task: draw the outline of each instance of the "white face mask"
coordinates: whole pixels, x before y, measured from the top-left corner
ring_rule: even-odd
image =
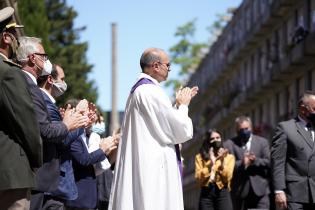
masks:
[[[52,88],[52,96],[54,97],[58,97],[62,95],[67,89],[67,84],[64,82],[54,82]]]
[[[44,64],[41,76],[50,75],[52,70],[52,65],[50,61],[51,60],[46,60],[44,63]]]

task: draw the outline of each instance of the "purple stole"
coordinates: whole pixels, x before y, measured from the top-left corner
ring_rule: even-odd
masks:
[[[130,92],[130,94],[133,94],[137,87],[138,87],[144,84],[151,84],[155,85],[155,83],[151,80],[147,78],[141,78],[132,88]],[[180,171],[181,179],[183,176],[183,169],[182,165],[180,152],[179,147],[179,145],[177,144],[175,144],[175,148],[176,154],[178,165]]]

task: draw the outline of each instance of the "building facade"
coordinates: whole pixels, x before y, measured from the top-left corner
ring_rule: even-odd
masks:
[[[216,128],[223,133],[225,139],[235,136],[234,120],[237,115],[247,115],[252,118],[255,132],[269,139],[273,136],[273,131],[278,122],[296,116],[298,97],[306,90],[315,89],[315,0],[244,0],[231,19],[216,42],[211,46],[210,50],[188,82],[188,86],[199,85],[199,93],[191,103],[190,114],[193,120],[195,130],[193,140],[184,144],[182,151],[185,160],[184,195],[185,210],[197,209],[200,189],[194,178],[194,158],[201,145],[202,136],[208,128]]]

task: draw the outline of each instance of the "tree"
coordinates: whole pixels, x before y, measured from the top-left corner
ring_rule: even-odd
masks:
[[[231,18],[230,16],[221,14],[216,14],[216,20],[207,29],[210,33],[209,42],[198,42],[194,41],[194,36],[196,29],[195,25],[196,19],[194,19],[177,28],[175,36],[180,38],[179,42],[170,48],[170,52],[171,58],[174,64],[179,65],[180,69],[177,79],[169,79],[165,84],[167,87],[172,86],[174,90],[178,89],[180,86],[184,86],[189,77],[194,73],[203,57],[210,47],[216,40],[221,33],[226,24]]]
[[[67,99],[72,98],[80,99],[85,98],[90,101],[95,102],[97,98],[97,93],[96,89],[93,85],[93,81],[88,81],[88,74],[91,70],[93,66],[87,63],[86,52],[88,48],[87,42],[79,42],[79,35],[86,27],[74,28],[74,20],[77,16],[77,12],[71,7],[67,6],[65,0],[24,0],[19,2],[19,10],[22,23],[26,25],[25,31],[28,36],[32,36],[41,37],[46,50],[52,63],[59,64],[65,71],[68,88],[65,94],[58,99],[58,104],[63,104]]]
[[[86,27],[74,28],[74,20],[78,13],[71,7],[67,6],[65,0],[46,0],[46,8],[48,19],[50,23],[49,34],[49,39],[53,47],[51,52],[51,56],[54,62],[61,65],[64,69],[66,76],[66,80],[69,88],[63,97],[61,98],[63,102],[68,98],[76,98],[80,99],[85,98],[90,101],[95,102],[97,97],[96,89],[93,85],[93,81],[88,81],[87,76],[93,66],[87,63],[86,54],[88,47],[87,42],[78,43],[79,33],[83,31]]]
[[[48,37],[49,29],[50,25],[47,18],[45,6],[45,2],[41,0],[24,0],[18,2],[18,9],[19,15],[24,26],[24,31],[27,36],[33,36],[40,37],[42,40],[43,45],[48,52],[49,52],[50,48],[50,45]],[[35,20],[41,20],[39,21],[33,21]],[[35,11],[37,12],[32,12]]]
[[[205,49],[209,46],[205,43],[199,43],[193,41],[195,30],[196,30],[195,25],[196,19],[194,19],[183,25],[178,27],[175,36],[180,38],[179,42],[170,48],[170,55],[172,60],[174,64],[179,65],[180,67],[179,75],[180,79],[171,79],[166,82],[165,86],[172,86],[175,90],[185,83],[186,81],[196,68],[201,60],[203,49]]]

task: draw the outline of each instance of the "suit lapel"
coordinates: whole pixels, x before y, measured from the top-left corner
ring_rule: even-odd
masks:
[[[252,152],[256,155],[257,155],[257,151],[256,150],[257,146],[256,143],[257,143],[256,139],[254,135],[252,135],[251,143],[250,148],[250,152]]]
[[[311,139],[308,132],[304,129],[306,128],[303,128],[299,122],[299,121],[294,122],[296,123],[297,131],[303,138],[310,147],[313,148],[314,143]]]

